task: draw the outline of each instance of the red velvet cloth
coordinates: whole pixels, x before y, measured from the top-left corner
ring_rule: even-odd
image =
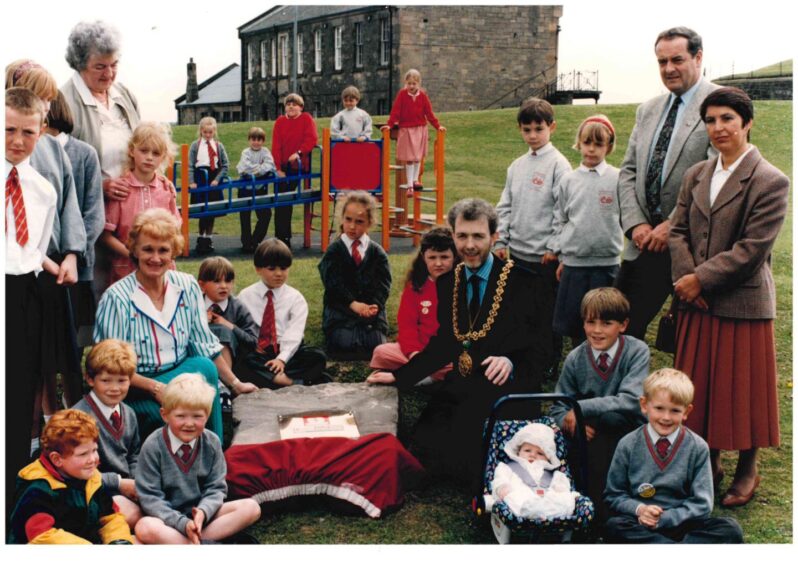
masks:
[[[303,169],[307,170],[307,156],[318,142],[318,135],[316,129],[316,124],[311,115],[303,112],[296,118],[290,119],[283,115],[279,117],[275,122],[272,135],[272,145],[271,150],[277,169],[286,172],[289,156],[300,150],[302,154]]]
[[[326,495],[347,501],[359,507],[370,517],[378,518],[386,511],[403,504],[403,482],[414,481],[423,473],[423,467],[401,444],[395,436],[387,433],[376,433],[353,439],[342,438],[292,439],[252,445],[234,445],[225,452],[228,470],[226,477],[230,494],[235,497],[251,497],[260,503],[275,501],[298,495]]]

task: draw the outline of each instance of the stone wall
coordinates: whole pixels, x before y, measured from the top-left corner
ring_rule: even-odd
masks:
[[[790,75],[789,77],[767,78],[755,79],[757,78],[741,78],[733,79],[715,80],[716,83],[725,86],[733,86],[742,89],[754,100],[793,100],[793,80]]]
[[[546,77],[550,80],[556,77],[558,27],[562,6],[409,6],[399,10],[397,67],[400,74],[413,67],[421,72],[423,87],[428,91],[435,111],[453,111],[485,108],[490,103],[507,94],[492,107],[517,106],[527,93],[545,84],[546,79],[542,77],[517,89],[523,83],[547,69]]]

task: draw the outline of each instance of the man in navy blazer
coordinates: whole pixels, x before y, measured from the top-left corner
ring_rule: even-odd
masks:
[[[619,174],[618,195],[621,208],[621,224],[627,240],[616,285],[628,298],[631,306],[630,321],[626,333],[641,339],[645,338],[646,329],[672,291],[670,255],[667,248],[670,221],[685,171],[694,164],[714,155],[704,126],[701,122],[699,108],[705,97],[718,86],[701,78],[702,38],[694,31],[685,27],[675,27],[660,33],[655,42],[655,51],[662,81],[670,93],[656,97],[640,105],[637,110],[636,121]]]

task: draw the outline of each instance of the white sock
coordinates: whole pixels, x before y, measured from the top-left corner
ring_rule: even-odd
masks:
[[[405,165],[406,171],[406,184],[411,187],[413,183],[414,165],[410,163],[409,163]]]

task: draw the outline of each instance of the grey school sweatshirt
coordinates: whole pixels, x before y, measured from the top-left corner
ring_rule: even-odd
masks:
[[[530,262],[539,262],[545,252],[553,252],[549,242],[553,234],[554,189],[565,174],[572,170],[568,161],[554,146],[549,143],[538,151],[536,156],[530,151],[518,158],[508,167],[505,186],[496,208],[498,219],[498,229],[499,237],[495,245],[497,249],[509,247],[512,256]]]
[[[621,439],[615,452],[608,475],[604,498],[610,509],[625,515],[635,516],[637,507],[641,504],[660,506],[663,510],[657,528],[671,528],[692,519],[709,517],[713,507],[713,488],[708,446],[702,438],[685,427],[670,450],[668,456],[663,460],[659,458],[655,447],[647,436],[646,424]]]

